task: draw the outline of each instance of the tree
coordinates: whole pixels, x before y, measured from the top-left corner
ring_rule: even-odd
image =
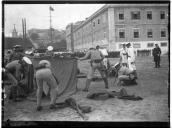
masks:
[[[35,40],[39,38],[39,34],[35,33],[32,33],[31,36],[30,36],[32,40]]]

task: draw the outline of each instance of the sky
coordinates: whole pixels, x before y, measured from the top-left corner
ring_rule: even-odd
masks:
[[[52,21],[52,27],[56,29],[65,30],[66,26],[70,23],[80,21],[90,16],[104,5],[105,4],[5,4],[4,7],[4,16],[5,30],[5,34],[6,36],[10,36],[15,24],[16,30],[19,32],[17,33],[22,33],[22,18],[26,18],[27,31],[29,29],[35,28],[42,29],[48,29],[50,26],[50,15],[49,6],[51,6],[54,10],[55,11],[51,11]]]

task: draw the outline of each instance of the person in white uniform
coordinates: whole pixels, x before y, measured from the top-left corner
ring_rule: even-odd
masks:
[[[128,57],[127,59],[128,55],[127,57],[127,51],[125,43],[122,44],[123,47],[120,52],[120,60],[119,61],[122,65],[123,66],[128,67]]]
[[[137,79],[138,78],[137,75],[135,61],[135,57],[134,48],[130,45],[132,44],[128,43],[126,45],[127,49],[128,59],[128,65],[129,69],[133,70],[134,72],[135,78]]]

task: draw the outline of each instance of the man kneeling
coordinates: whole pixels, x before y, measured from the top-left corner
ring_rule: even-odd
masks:
[[[120,85],[133,85],[137,84],[136,81],[136,77],[134,71],[134,70],[127,68],[129,67],[121,66],[118,73],[117,86]]]

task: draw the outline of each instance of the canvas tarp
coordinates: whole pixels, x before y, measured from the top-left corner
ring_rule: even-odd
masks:
[[[58,79],[59,83],[59,94],[57,99],[56,102],[60,102],[64,100],[76,92],[77,86],[76,88],[77,82],[76,84],[77,80],[76,76],[77,74],[77,61],[76,59],[68,58],[61,58],[57,57],[43,56],[45,57],[36,58],[32,59],[32,61],[35,68],[41,60],[47,60],[51,62],[52,70],[52,71],[57,79]],[[48,87],[43,87],[46,88]]]

